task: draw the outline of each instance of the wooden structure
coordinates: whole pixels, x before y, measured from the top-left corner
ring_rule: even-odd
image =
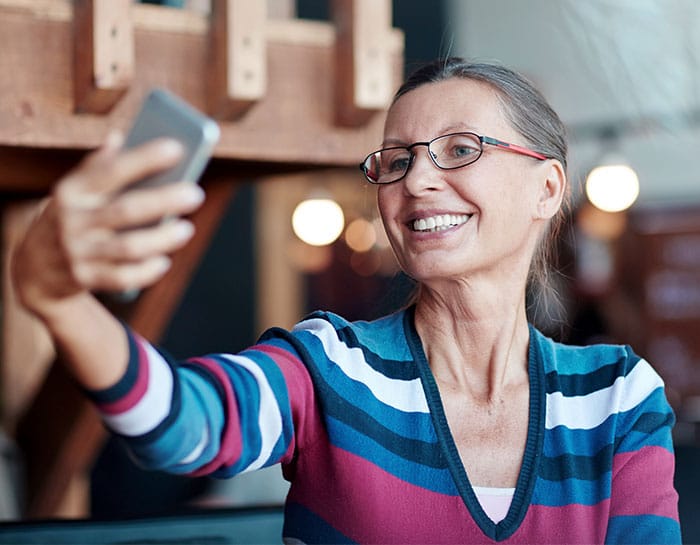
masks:
[[[209,198],[193,218],[197,228],[196,238],[173,259],[173,268],[163,280],[130,305],[115,310],[147,339],[157,342],[169,320],[240,179],[274,174],[284,184],[284,173],[319,167],[352,165],[380,140],[384,110],[403,73],[403,34],[392,27],[390,0],[333,0],[331,23],[276,16],[294,11],[286,1],[211,0],[211,13],[137,4],[127,0],[0,0],[0,109],[0,189],[3,201],[3,236],[5,258],[31,212],[33,200],[49,194],[53,183],[87,151],[101,143],[110,128],[126,128],[146,92],[153,86],[164,86],[220,120],[223,135],[202,181]],[[12,288],[3,282],[3,421],[23,449],[29,482],[27,517],[55,516],[71,482],[86,473],[104,436],[100,421],[58,366],[30,371],[39,378],[25,381],[32,359],[52,354],[45,335],[26,333],[31,322],[13,303]]]

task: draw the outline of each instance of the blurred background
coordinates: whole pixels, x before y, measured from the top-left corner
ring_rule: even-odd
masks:
[[[403,73],[423,62],[446,54],[499,62],[522,72],[537,84],[566,124],[570,139],[570,177],[573,203],[558,253],[560,274],[556,280],[562,304],[548,306],[541,326],[555,338],[575,343],[606,341],[630,344],[660,371],[676,413],[677,487],[681,495],[681,519],[686,543],[700,542],[700,528],[692,516],[700,506],[697,434],[700,409],[700,186],[695,160],[700,149],[700,4],[694,0],[393,0],[392,26],[404,32]],[[399,273],[377,219],[373,189],[365,184],[357,167],[319,165],[301,172],[246,177],[240,184],[162,335],[161,345],[175,356],[238,350],[252,343],[265,328],[275,325],[289,327],[307,312],[321,307],[354,319],[370,319],[399,307],[411,291],[411,282]],[[62,514],[104,516],[170,512],[189,505],[224,506],[276,505],[283,501],[286,486],[276,469],[219,483],[205,479],[187,480],[144,473],[135,468],[111,439],[99,450],[80,500],[64,501]],[[290,17],[327,22],[331,17],[331,1],[299,0],[283,3]],[[13,446],[10,432],[6,450],[17,493],[4,501],[17,507],[7,512],[21,517],[21,452]],[[207,13],[211,2],[201,1],[148,2]],[[22,414],[22,402],[4,402],[9,429]],[[364,142],[366,153],[377,147],[378,140]]]

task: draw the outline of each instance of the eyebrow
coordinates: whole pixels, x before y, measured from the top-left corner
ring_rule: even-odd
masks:
[[[460,123],[458,124],[453,124],[443,128],[438,135],[431,138],[437,138],[437,137],[449,134],[463,132],[471,132],[477,134],[481,134],[478,130],[472,127]],[[405,146],[410,144],[401,139],[393,138],[382,141],[382,147],[401,146]]]

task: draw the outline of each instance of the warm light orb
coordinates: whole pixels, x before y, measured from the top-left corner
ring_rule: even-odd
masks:
[[[351,249],[357,252],[367,252],[374,246],[377,240],[377,235],[373,224],[364,218],[357,218],[349,224],[345,232],[345,241]]]
[[[344,215],[340,205],[331,199],[319,198],[304,200],[296,206],[292,216],[292,227],[297,237],[309,245],[322,246],[330,244],[336,240],[343,231],[344,223]]]
[[[599,209],[608,212],[619,212],[627,209],[635,202],[639,194],[639,181],[636,173],[631,167],[622,164],[600,166],[593,169],[588,176],[585,187],[587,196],[590,202]]]

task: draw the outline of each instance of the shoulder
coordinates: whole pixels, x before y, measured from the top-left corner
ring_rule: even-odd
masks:
[[[614,405],[619,410],[627,410],[652,398],[657,398],[665,403],[663,380],[649,362],[635,353],[629,345],[601,344],[585,346],[568,345],[554,341],[533,329],[531,336],[531,341],[541,360],[547,393],[569,398],[576,397]]]
[[[372,321],[349,321],[335,313],[324,311],[317,311],[308,316],[293,328],[292,334],[300,339],[304,339],[308,342],[320,342],[330,350],[338,344],[351,349],[355,348],[372,353],[385,359],[406,359],[408,355],[404,333],[404,312],[400,311]]]
[[[267,331],[261,338],[261,342],[285,342],[292,346],[306,364],[317,368],[329,363],[354,362],[355,366],[361,364],[368,365],[383,373],[392,375],[398,372],[396,363],[409,361],[411,356],[404,332],[405,311],[400,311],[372,321],[350,321],[334,313],[326,311],[316,311],[299,322],[289,331],[274,329]]]

